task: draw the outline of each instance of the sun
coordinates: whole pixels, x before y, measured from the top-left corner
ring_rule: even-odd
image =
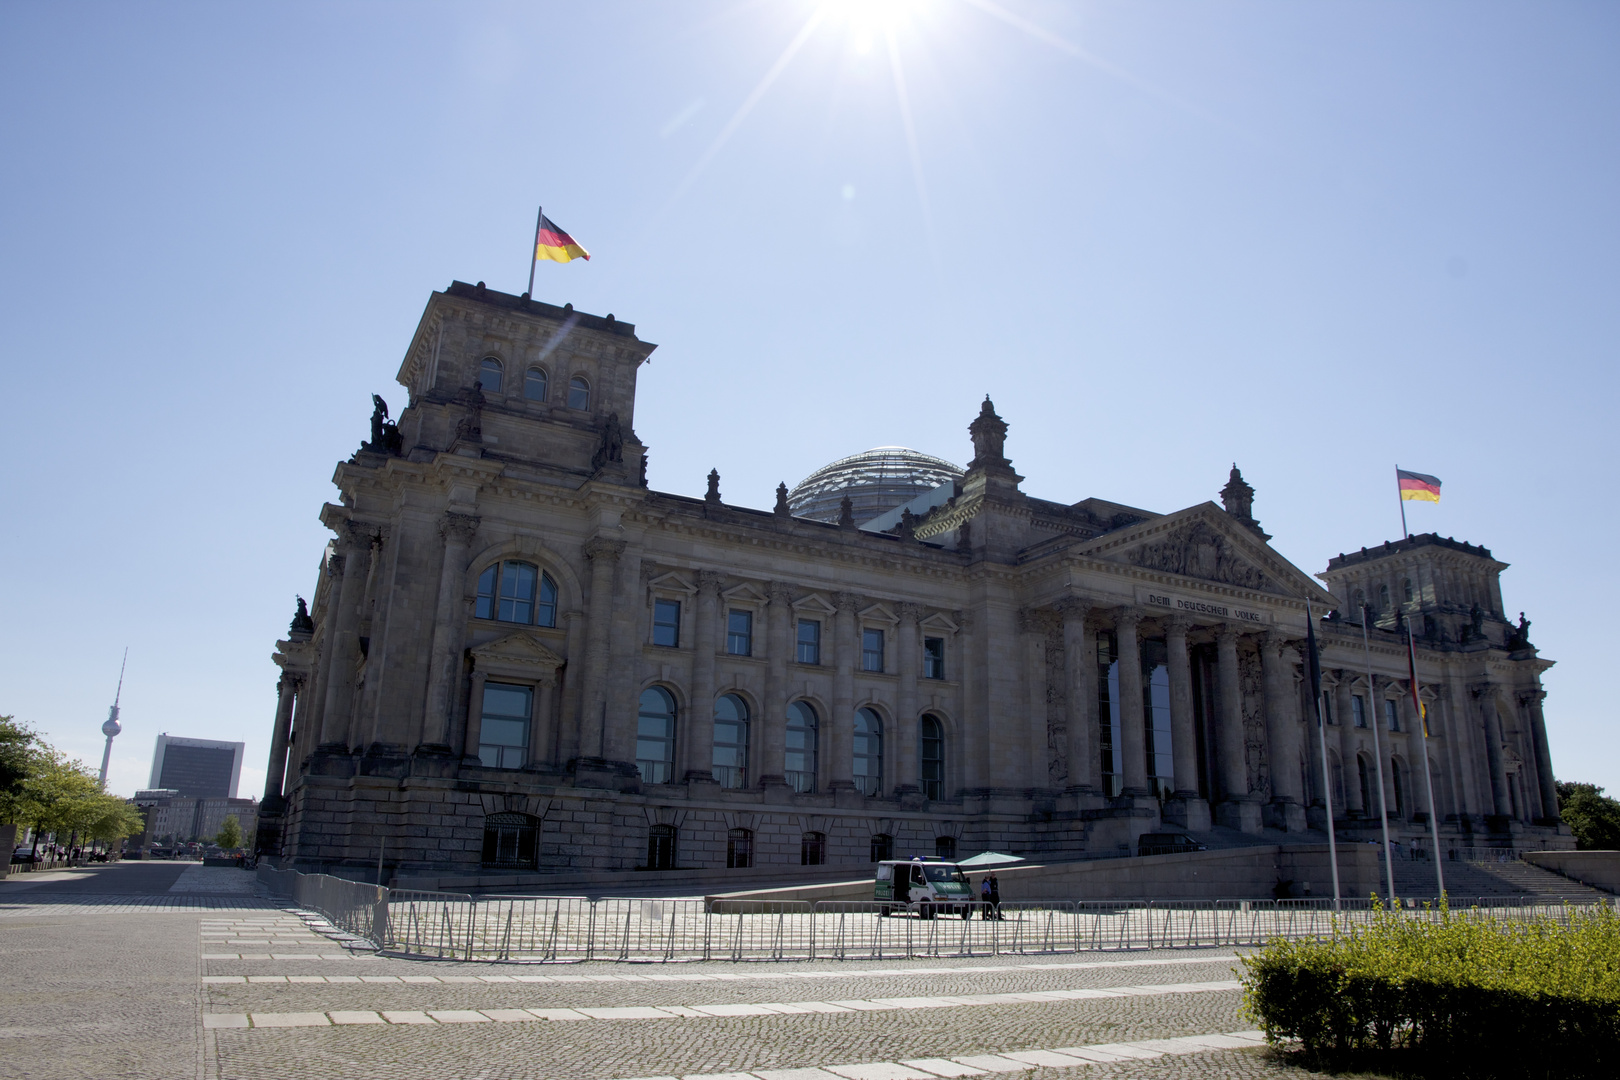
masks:
[[[829,24],[847,33],[854,51],[863,55],[872,52],[876,43],[904,28],[912,18],[937,0],[826,0],[817,7]]]

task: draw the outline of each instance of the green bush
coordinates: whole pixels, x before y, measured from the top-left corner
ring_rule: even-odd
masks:
[[[1620,918],[1608,907],[1566,911],[1562,916],[1506,921],[1478,912],[1433,911],[1418,915],[1379,910],[1365,923],[1343,927],[1325,941],[1274,941],[1244,960],[1244,1009],[1274,1045],[1295,1038],[1309,1061],[1335,1067],[1366,1064],[1373,1058],[1402,1072],[1475,1077],[1613,1077],[1620,1074]]]

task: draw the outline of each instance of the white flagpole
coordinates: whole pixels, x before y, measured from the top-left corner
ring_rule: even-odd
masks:
[[[1396,467],[1397,475],[1397,483],[1398,501],[1400,509],[1402,527],[1402,531],[1401,535],[1402,539],[1406,538],[1409,534],[1404,511],[1404,502],[1406,501],[1400,487],[1400,471],[1397,463]]]
[[[1326,742],[1326,736],[1321,697],[1319,651],[1306,659],[1312,666],[1307,675],[1311,685],[1321,752],[1324,800],[1329,841],[1335,911],[1341,910],[1341,890],[1339,870],[1337,863],[1336,842],[1332,796],[1332,778]],[[1311,603],[1307,599],[1307,615],[1314,645],[1314,616]]]
[[[1396,900],[1393,879],[1393,863],[1389,837],[1387,810],[1379,726],[1381,722],[1375,696],[1375,681],[1370,650],[1369,628],[1371,621],[1371,610],[1365,603],[1362,607],[1362,624],[1367,671],[1369,724],[1373,736],[1378,796],[1385,862],[1388,899],[1392,907]]]
[[[543,207],[537,207],[537,222],[535,231],[531,244],[531,264],[529,273],[527,294],[532,300],[533,292],[533,281],[537,257],[537,252],[539,236],[543,223]]]
[[[1438,894],[1442,902],[1446,898],[1441,861],[1437,811],[1433,788],[1432,772],[1428,756],[1428,726],[1419,694],[1419,684],[1416,670],[1415,643],[1411,618],[1407,622],[1411,692],[1415,714],[1420,730],[1432,842]]]

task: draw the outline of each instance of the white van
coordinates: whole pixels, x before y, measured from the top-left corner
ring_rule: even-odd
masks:
[[[957,914],[966,919],[973,914],[973,897],[970,883],[957,864],[936,859],[904,861],[886,861],[878,863],[874,886],[874,899],[886,906],[879,907],[879,916],[885,916],[897,911],[904,912],[906,904],[918,904],[921,917],[930,918],[937,914]]]

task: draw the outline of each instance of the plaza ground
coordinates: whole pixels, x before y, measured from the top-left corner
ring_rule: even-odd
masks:
[[[1256,1042],[1252,1023],[1240,1016],[1234,949],[1164,950],[916,961],[754,963],[490,965],[377,958],[318,930],[318,921],[255,894],[252,874],[192,864],[133,862],[21,877],[0,882],[0,953],[7,976],[0,991],[0,1076],[29,1078],[341,1080],[376,1077],[394,1080],[625,1080],[642,1077],[783,1080],[924,1080],[940,1076],[1102,1077],[1307,1076]]]

